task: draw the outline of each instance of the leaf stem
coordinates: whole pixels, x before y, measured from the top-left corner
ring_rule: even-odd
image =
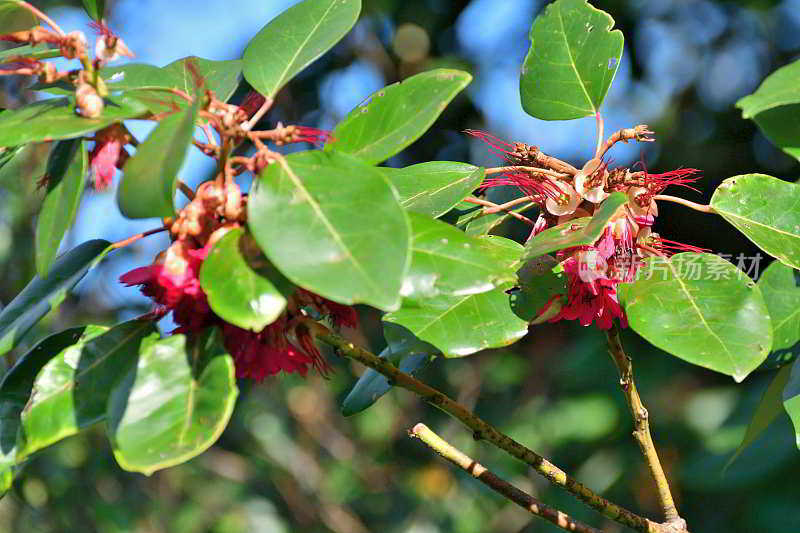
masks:
[[[117,249],[122,248],[131,244],[139,240],[144,237],[165,231],[169,229],[167,226],[157,228],[146,231],[130,237],[126,239],[113,243],[111,246],[112,249]]]
[[[621,340],[619,326],[615,324],[613,328],[607,331],[608,350],[620,375],[620,386],[630,409],[634,422],[634,430],[633,435],[640,448],[657,488],[658,495],[667,524],[677,531],[686,531],[686,523],[679,515],[674,502],[665,473],[658,457],[649,428],[649,413],[643,404],[634,381],[632,363],[631,359],[624,351]]]
[[[66,35],[64,31],[48,16],[43,12],[34,6],[25,1],[19,0],[18,2],[20,6],[28,10],[37,17],[46,23],[62,37]]]
[[[273,98],[265,97],[265,101],[261,106],[255,113],[246,123],[242,124],[241,129],[245,131],[250,131],[267,112],[271,107],[274,102]]]
[[[195,192],[184,182],[178,179],[177,184],[178,189],[186,196],[189,201],[193,200],[195,196]]]
[[[465,426],[473,431],[473,437],[478,440],[483,439],[529,465],[550,482],[567,490],[589,506],[611,519],[642,533],[668,533],[661,525],[607,500],[567,474],[548,460],[498,430],[443,393],[399,370],[387,360],[357,346],[336,334],[319,329],[316,333],[317,338],[335,348],[339,354],[359,362],[375,370],[388,378],[393,385],[411,391],[428,403],[440,409],[461,422]]]
[[[532,220],[527,217],[500,205],[489,201],[473,197],[468,197],[464,199],[465,202],[492,208],[493,212],[504,211],[511,216],[532,226],[535,224]]]
[[[604,123],[603,119],[599,111],[595,115],[596,120],[597,138],[597,143],[595,155],[595,158],[600,158],[603,147]]]
[[[673,196],[667,195],[656,195],[652,197],[657,200],[667,201],[680,204],[690,208],[694,210],[706,213],[716,213],[712,206],[708,205],[700,204],[681,198]]]

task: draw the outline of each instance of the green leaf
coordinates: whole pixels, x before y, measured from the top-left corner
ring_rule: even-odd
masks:
[[[546,255],[528,260],[518,271],[519,289],[511,294],[510,300],[512,309],[516,315],[528,322],[534,321],[538,313],[553,296],[567,294],[566,278],[557,261],[552,256]]]
[[[773,341],[770,355],[761,367],[770,368],[785,365],[795,359],[800,352],[800,272],[789,267],[776,260],[763,272],[758,282],[758,286],[763,296],[770,315],[773,334]]]
[[[147,320],[135,320],[118,325],[110,329],[102,326],[88,326],[78,343],[63,350],[54,358],[47,362],[36,377],[31,396],[21,416],[21,430],[18,442],[17,460],[21,460],[33,453],[101,421],[105,418],[108,399],[113,386],[126,371],[136,362],[142,341],[152,335],[157,338],[158,334],[153,323]]]
[[[764,174],[748,174],[728,178],[715,190],[710,203],[714,210],[763,250],[786,264],[800,269],[800,212],[797,208],[800,203],[800,186]]]
[[[408,146],[423,134],[434,122],[453,98],[471,82],[472,76],[466,72],[450,69],[434,69],[413,76],[379,90],[350,112],[335,128],[332,133],[334,139],[326,145],[326,150],[334,150],[351,154],[370,164],[380,163]]]
[[[33,46],[29,45],[20,46],[0,51],[0,63],[11,61],[18,56],[34,59],[46,59],[60,57],[60,50],[57,48],[52,48],[43,44]]]
[[[412,212],[410,216],[412,232],[412,256],[411,265],[404,282],[402,294],[405,298],[418,299],[433,297],[440,294],[463,295],[485,292],[501,285],[516,281],[516,268],[523,248],[515,242],[513,248],[497,244],[497,239],[470,237],[449,224]]]
[[[200,272],[200,281],[212,310],[224,320],[241,328],[259,332],[266,326],[276,320],[284,310],[287,304],[287,297],[295,288],[263,256],[256,243],[240,227],[232,230],[216,243],[203,263]]]
[[[545,120],[565,120],[591,116],[598,112],[618,69],[622,55],[624,38],[620,30],[610,31],[614,24],[613,18],[608,14],[591,6],[586,0],[559,0],[545,7],[544,13],[536,17],[530,33],[531,46],[525,59],[520,80],[520,92],[523,109],[533,117]]]
[[[748,447],[764,432],[780,413],[784,411],[782,400],[782,396],[784,388],[789,380],[791,366],[784,366],[778,371],[766,390],[763,395],[755,411],[747,428],[742,441],[731,458],[730,458],[725,467],[728,468],[739,456]]]
[[[103,18],[105,10],[105,0],[82,0],[85,10],[89,16],[91,18],[97,21],[99,21]]]
[[[579,218],[545,230],[525,244],[525,260],[538,257],[560,250],[577,246],[587,246],[595,244],[602,235],[608,223],[622,205],[627,202],[627,196],[620,192],[614,192],[606,199],[595,212],[592,217]]]
[[[230,419],[238,392],[236,385],[233,359],[221,348],[216,330],[208,330],[212,333],[189,343],[184,335],[177,334],[161,340],[150,337],[143,343],[138,362],[114,388],[109,399],[107,420],[109,435],[117,461],[124,470],[140,472],[149,475],[158,470],[185,462],[206,450],[218,439]]]
[[[47,362],[57,355],[63,350],[76,343],[84,333],[87,327],[79,327],[66,330],[50,336],[41,341],[18,360],[14,366],[7,372],[0,383],[0,470],[7,470],[17,463],[17,439],[20,428],[20,417],[30,397],[36,377]]]
[[[105,107],[101,116],[97,118],[88,118],[77,115],[73,98],[55,98],[36,102],[14,110],[0,113],[0,146],[13,146],[28,143],[63,139],[75,137],[101,129],[115,122],[142,116],[147,112],[147,108],[136,99],[124,95],[122,96],[105,98]]]
[[[28,144],[6,148],[0,147],[1,154],[0,159],[0,184],[8,183],[10,187],[12,183],[17,184],[38,180],[45,173],[50,147],[45,144]]]
[[[655,346],[686,361],[733,377],[737,382],[741,381],[765,359],[772,344],[772,332],[767,308],[759,290],[746,274],[720,257],[712,254],[678,253],[668,260],[660,257],[647,258],[639,271],[639,279],[632,283],[621,283],[618,291],[620,302],[625,309],[630,327]]]
[[[527,323],[516,316],[511,309],[508,296],[502,287],[487,292],[463,296],[452,296],[444,295],[419,301],[405,301],[402,308],[383,317],[385,321],[404,326],[420,339],[429,343],[437,348],[447,357],[458,357],[468,355],[484,349],[505,346],[511,344],[522,337],[528,332]]]
[[[45,278],[56,256],[62,238],[75,219],[86,181],[88,158],[86,147],[81,138],[57,142],[50,154],[46,173],[47,181],[47,191],[37,221],[35,239],[35,258],[38,275]]]
[[[1,473],[0,474],[0,498],[4,497],[11,488],[13,483],[13,470],[9,468]]]
[[[138,146],[136,152],[126,163],[123,170],[124,175],[118,189],[117,200],[122,214],[129,218],[168,217],[174,215],[174,197],[177,185],[178,175],[193,137],[198,110],[198,100],[195,100],[195,105],[161,120],[145,141]]]
[[[385,167],[378,167],[394,186],[398,192],[402,206],[410,211],[436,218],[450,210],[482,183],[484,175],[484,168],[464,163],[441,161],[433,161],[398,169]]]
[[[325,297],[343,304],[364,303],[385,310],[397,309],[400,303],[400,291],[410,260],[410,229],[407,216],[397,200],[395,191],[379,171],[353,158],[341,154],[311,151],[292,154],[266,168],[248,202],[248,221],[251,232],[268,258],[292,282]]]
[[[416,337],[404,327],[390,323],[384,323],[384,332],[388,345],[381,353],[379,357],[387,359],[402,371],[415,376],[439,351],[434,347]],[[350,416],[368,408],[392,388],[386,377],[369,367],[361,376],[343,402],[341,410],[344,416]]]
[[[110,243],[99,239],[85,242],[59,257],[54,264],[47,278],[43,280],[37,276],[0,312],[0,356],[14,347],[28,330],[54,307],[58,306],[67,294],[87,272],[91,268],[99,262],[110,249]]]
[[[784,406],[792,421],[795,428],[796,436],[796,442],[799,449],[800,447],[800,358],[791,366],[790,376],[787,384],[783,391],[783,400]]]
[[[248,44],[243,55],[244,65],[244,77],[253,88],[268,98],[273,98],[287,82],[341,40],[353,26],[358,18],[361,7],[361,0],[307,0],[296,4],[269,22]]]
[[[19,31],[30,29],[38,24],[37,18],[27,9],[21,6],[19,1],[15,0],[0,0],[0,34],[4,34]]]
[[[785,151],[796,158],[800,159],[800,86],[798,82],[800,78],[800,59],[775,71],[764,80],[755,93],[741,98],[735,105],[742,110],[743,118],[750,118],[755,121],[770,140]]]

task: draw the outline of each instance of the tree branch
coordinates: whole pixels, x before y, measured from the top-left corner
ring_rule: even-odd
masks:
[[[666,524],[674,531],[686,531],[686,523],[679,515],[673,500],[667,479],[657,454],[649,428],[649,417],[648,412],[642,402],[634,381],[632,362],[624,351],[619,334],[619,326],[615,324],[607,333],[609,352],[620,375],[620,385],[630,409],[634,422],[634,430],[633,435],[639,446],[656,485],[659,498],[666,520]]]
[[[445,412],[473,431],[473,437],[477,440],[483,439],[529,465],[550,482],[567,490],[588,505],[614,521],[644,533],[668,533],[661,525],[607,500],[567,474],[545,458],[529,449],[478,417],[443,393],[401,371],[389,362],[329,331],[320,330],[316,332],[318,339],[336,348],[339,354],[362,363],[387,377],[392,384],[417,394],[420,398]]]
[[[577,521],[559,510],[548,506],[515,486],[500,478],[447,442],[421,422],[409,430],[409,436],[419,439],[442,457],[462,469],[487,486],[532,514],[548,521],[563,529],[580,533],[602,533],[602,531]]]

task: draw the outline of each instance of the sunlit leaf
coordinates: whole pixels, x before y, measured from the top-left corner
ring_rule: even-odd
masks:
[[[137,364],[115,385],[108,403],[107,426],[115,457],[122,468],[150,475],[157,470],[182,463],[203,452],[217,440],[230,419],[238,392],[236,385],[233,359],[223,350],[213,329],[210,334],[200,337],[189,343],[184,335],[176,334],[161,340],[151,337],[143,343]]]
[[[546,255],[528,260],[518,271],[518,290],[514,291],[510,296],[511,307],[517,316],[529,322],[534,320],[546,304],[557,295],[567,295],[566,278],[563,271],[556,272],[558,263],[552,256]]]
[[[105,10],[105,0],[82,0],[84,8],[89,17],[97,21],[99,21],[103,18]]]
[[[361,7],[361,0],[306,0],[293,6],[268,23],[248,44],[243,55],[245,79],[259,92],[269,98],[274,98],[277,93],[288,81],[341,40],[353,26],[358,18]]]
[[[0,34],[4,34],[29,29],[37,25],[38,21],[36,17],[27,9],[21,6],[19,1],[15,0],[0,0]]]
[[[434,122],[453,98],[471,82],[472,76],[466,72],[450,69],[436,69],[421,73],[379,90],[350,112],[332,131],[333,140],[326,145],[326,150],[334,150],[351,154],[370,164],[380,163],[408,146],[423,134]]]
[[[396,309],[400,302],[400,289],[410,261],[410,230],[407,215],[399,203],[394,190],[380,172],[351,157],[340,154],[312,151],[292,154],[285,158],[285,165],[280,162],[270,165],[261,177],[248,203],[248,221],[251,232],[268,258],[289,280],[322,296],[344,304],[365,303],[384,310]]]
[[[775,260],[762,274],[758,282],[759,287],[769,311],[773,333],[773,342],[770,355],[762,366],[767,368],[785,365],[795,359],[800,352],[800,272]]]
[[[0,355],[12,349],[29,329],[54,307],[61,303],[69,290],[84,276],[89,269],[99,262],[110,249],[110,243],[104,240],[92,240],[83,243],[59,257],[53,265],[47,278],[43,279],[37,276],[0,312]]]
[[[50,154],[46,171],[47,191],[37,221],[35,239],[35,258],[37,271],[42,278],[46,277],[58,251],[62,238],[75,219],[86,181],[88,158],[86,147],[81,138],[57,142]]]
[[[711,200],[711,207],[763,250],[786,264],[800,269],[800,185],[761,174],[748,174],[727,178],[715,191]]]
[[[610,15],[592,6],[585,0],[558,0],[545,7],[544,12],[536,18],[530,32],[531,46],[525,59],[520,80],[520,92],[523,109],[533,117],[546,120],[564,120],[591,116],[598,112],[617,71],[623,51],[624,38],[620,30],[612,30],[615,21]]]
[[[766,358],[772,344],[772,333],[768,311],[760,291],[749,277],[729,262],[714,254],[679,253],[668,260],[660,257],[649,257],[639,271],[639,277],[635,282],[619,284],[619,302],[624,306],[631,328],[655,346],[688,362],[732,376],[740,382]]]

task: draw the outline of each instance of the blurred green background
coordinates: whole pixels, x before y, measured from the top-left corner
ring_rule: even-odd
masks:
[[[341,401],[363,369],[328,357],[338,370],[331,378],[284,376],[258,384],[243,381],[234,419],[215,447],[189,463],[146,477],[118,469],[100,428],[66,440],[30,460],[0,505],[0,532],[303,532],[524,533],[561,531],[532,517],[441,460],[405,432],[417,422],[423,422],[501,476],[548,502],[609,532],[622,531],[491,446],[474,441],[468,431],[408,393],[393,391],[367,412],[345,419],[338,413]],[[703,194],[676,193],[702,203],[723,179],[740,173],[761,172],[795,180],[800,166],[773,147],[733,106],[770,72],[796,58],[800,50],[800,1],[628,1],[592,2],[612,14],[626,38],[623,62],[604,108],[608,131],[647,122],[657,132],[657,144],[614,148],[615,164],[628,165],[641,158],[658,173],[682,166],[704,169]],[[446,65],[470,70],[476,78],[427,134],[388,164],[397,166],[438,159],[498,165],[481,146],[460,133],[465,128],[485,129],[503,138],[523,141],[577,164],[590,157],[594,139],[594,120],[546,123],[522,114],[516,82],[531,22],[544,2],[526,0],[453,2],[445,0],[365,0],[363,18],[349,36],[284,89],[267,119],[328,128],[374,90],[427,68]],[[547,457],[608,498],[655,518],[659,511],[652,484],[631,434],[632,426],[601,332],[567,322],[536,327],[517,345],[456,360],[437,360],[421,376],[506,432]],[[724,473],[722,468],[740,441],[753,409],[772,375],[755,373],[742,384],[663,354],[627,331],[624,339],[634,360],[642,395],[650,413],[653,433],[681,512],[695,532],[800,532],[800,457],[788,418],[783,416]],[[108,21],[143,61],[161,65],[190,54],[215,59],[238,58],[250,37],[292,2],[288,0],[109,0]],[[118,254],[89,275],[59,309],[34,329],[5,365],[46,333],[86,322],[112,323],[148,310],[148,300],[115,282],[120,273],[149,261],[167,242],[159,235]],[[35,185],[48,148],[42,145],[16,167],[0,172],[0,302],[8,303],[33,276],[33,228],[41,196]],[[656,229],[669,239],[700,245],[724,254],[754,256],[757,250],[720,219],[665,204]],[[98,237],[116,240],[153,226],[153,221],[126,222],[115,210],[113,192],[87,192],[79,219],[63,246]],[[35,1],[67,29],[89,30],[79,1]],[[344,334],[377,352],[383,347],[378,313],[360,308],[362,328]],[[14,107],[35,98],[26,79],[0,79],[0,107]],[[181,174],[194,184],[207,178],[209,163],[196,155],[188,160]],[[148,127],[134,122],[130,127],[141,137]],[[521,231],[512,225],[501,230],[513,235]]]

